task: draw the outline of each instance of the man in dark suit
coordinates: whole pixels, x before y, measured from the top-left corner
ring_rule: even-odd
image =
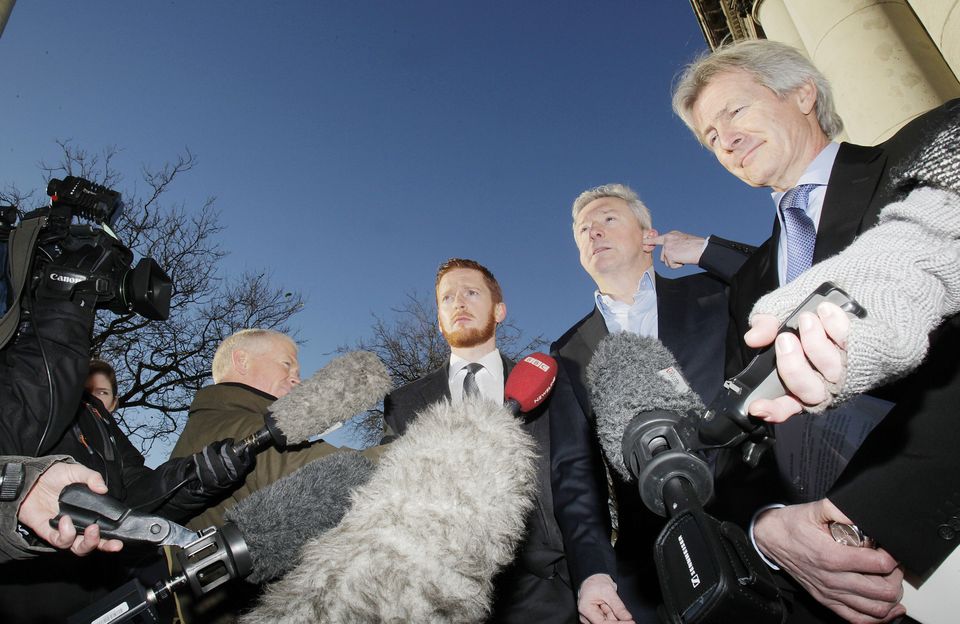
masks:
[[[636,485],[624,483],[616,472],[606,471],[597,436],[586,377],[587,366],[600,340],[612,331],[628,331],[659,338],[675,356],[692,388],[708,401],[721,387],[723,342],[727,324],[725,283],[702,272],[671,281],[654,274],[652,254],[657,237],[649,212],[631,189],[616,183],[585,191],[573,205],[573,228],[582,266],[597,283],[593,310],[550,347],[559,364],[558,377],[550,403],[551,450],[555,507],[570,565],[572,579],[579,593],[578,606],[581,618],[593,623],[604,621],[656,622],[655,607],[661,600],[651,554],[653,541],[664,521],[643,507]],[[612,522],[608,509],[608,474],[612,482],[618,522],[616,545],[611,547]]]
[[[487,268],[472,260],[454,258],[440,265],[435,284],[440,330],[451,348],[450,358],[441,368],[392,392],[384,400],[384,416],[391,429],[401,436],[420,411],[436,401],[447,399],[456,404],[468,393],[478,393],[490,400],[503,404],[504,383],[514,364],[496,348],[496,326],[506,318],[506,308],[499,284]],[[560,533],[555,521],[549,475],[549,432],[546,414],[542,414],[531,419],[523,425],[537,443],[539,451],[539,489],[534,508],[527,522],[527,533],[512,564],[494,579],[495,589],[493,609],[489,621],[499,623],[575,623],[577,618]]]
[[[819,452],[828,444],[824,437],[811,444],[809,434],[820,414],[794,418],[785,426],[778,426],[775,453],[778,490],[763,491],[769,501],[803,501],[758,512],[752,530],[759,551],[780,565],[819,602],[846,620],[887,621],[902,615],[900,561],[914,574],[924,576],[953,549],[945,532],[937,539],[935,529],[960,516],[960,491],[957,480],[942,478],[943,458],[956,452],[956,427],[943,422],[947,411],[954,411],[960,396],[960,367],[955,355],[958,319],[951,319],[934,336],[930,360],[906,380],[880,394],[896,404],[861,444],[852,427],[836,429],[856,451],[847,466],[819,458],[804,468],[801,453]],[[943,121],[960,115],[960,101],[950,102],[912,121],[889,140],[873,148],[831,142],[843,126],[833,107],[829,84],[807,59],[788,46],[768,41],[749,41],[718,50],[688,67],[675,88],[674,108],[704,145],[711,150],[726,169],[750,185],[771,187],[778,210],[772,236],[752,255],[731,283],[731,317],[727,348],[727,374],[740,370],[754,353],[743,341],[752,307],[761,296],[796,277],[809,266],[844,249],[861,232],[875,224],[880,210],[893,199],[890,178]],[[828,527],[831,521],[857,526],[889,550],[853,549],[833,541]],[[798,596],[792,621],[832,621],[836,618],[828,611]],[[861,396],[862,403],[848,420],[859,427],[873,398]],[[779,349],[799,348],[799,342],[777,341]],[[752,412],[763,417],[768,406],[753,406]],[[811,483],[806,477],[817,474],[821,483]]]

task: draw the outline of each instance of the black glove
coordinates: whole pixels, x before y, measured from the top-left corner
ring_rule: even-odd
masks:
[[[251,471],[255,464],[255,455],[247,449],[239,454],[233,449],[234,443],[232,437],[223,440],[211,443],[192,456],[197,478],[199,482],[199,494],[212,495],[222,493],[226,490],[232,490],[239,486],[246,475]]]

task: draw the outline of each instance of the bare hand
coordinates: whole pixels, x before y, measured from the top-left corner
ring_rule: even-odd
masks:
[[[59,513],[59,496],[64,487],[72,483],[82,483],[98,494],[107,494],[107,488],[100,474],[81,465],[62,462],[58,462],[50,466],[37,480],[21,504],[18,514],[19,521],[30,529],[38,536],[57,548],[70,550],[78,556],[84,556],[95,550],[110,552],[118,552],[124,544],[120,541],[113,539],[100,539],[98,525],[91,525],[79,536],[69,516],[64,516],[59,520],[57,528],[50,527],[49,521]]]
[[[699,237],[674,230],[660,236],[653,236],[647,242],[661,246],[660,259],[667,267],[676,269],[689,264],[694,265],[698,263],[703,252],[705,239]]]
[[[871,624],[890,621],[904,614],[907,610],[900,603],[903,593],[903,573],[891,555],[882,549],[860,548],[837,543],[830,534],[828,524],[833,521],[851,524],[850,520],[826,498],[815,502],[770,510],[761,514],[754,527],[754,536],[757,544],[764,554],[775,561],[792,576],[819,602],[850,622]]]
[[[748,407],[749,413],[770,422],[783,422],[806,407],[824,404],[832,399],[827,383],[837,385],[844,379],[845,371],[843,354],[850,325],[848,316],[835,304],[824,302],[817,307],[817,314],[803,313],[798,319],[800,338],[786,332],[776,335],[779,324],[775,316],[764,314],[756,315],[751,320],[752,328],[743,336],[747,345],[754,348],[764,348],[776,339],[777,370],[789,394],[772,400],[760,399],[753,401]]]
[[[617,587],[610,576],[605,574],[594,574],[587,578],[581,585],[578,600],[578,608],[581,624],[599,624],[603,622],[621,622],[633,624],[633,617],[626,608],[616,591]]]

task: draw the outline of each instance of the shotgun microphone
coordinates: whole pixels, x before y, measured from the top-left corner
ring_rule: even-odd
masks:
[[[381,360],[375,354],[365,351],[354,351],[334,359],[307,380],[293,388],[288,394],[274,402],[265,418],[265,427],[235,443],[233,450],[240,456],[248,450],[257,453],[272,444],[280,448],[307,442],[315,435],[324,435],[336,429],[353,416],[376,405],[391,388],[390,376]]]

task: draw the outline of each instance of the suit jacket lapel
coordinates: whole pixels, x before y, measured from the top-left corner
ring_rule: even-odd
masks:
[[[813,259],[814,264],[839,252],[847,246],[861,229],[862,223],[885,167],[886,156],[882,148],[858,146],[844,142],[838,151],[831,173],[821,213]],[[779,287],[778,264],[778,255],[780,232],[779,220],[775,218],[771,238],[755,252],[755,278],[739,285],[742,290],[736,298],[754,302],[763,295]]]
[[[423,389],[421,393],[422,403],[425,406],[437,401],[439,397],[445,398],[449,400],[451,396],[449,388],[449,357],[445,364],[429,375],[429,383]]]
[[[677,309],[677,293],[674,280],[666,279],[655,273],[656,294],[658,321],[658,340],[674,353],[677,345],[683,342],[683,328],[681,323],[673,322],[673,315],[683,311]]]
[[[866,147],[843,143],[838,152],[831,173],[822,209],[813,259],[814,264],[833,255],[847,247],[861,230],[863,221],[881,178],[887,158],[882,148]]]
[[[514,362],[506,357],[501,353],[501,357],[503,365],[503,371],[504,383],[505,383],[511,371],[514,366]]]
[[[602,315],[596,306],[593,312],[581,325],[566,347],[566,356],[580,366],[575,379],[571,379],[575,393],[585,414],[591,414],[588,385],[586,371],[588,365],[600,341],[609,333]]]

